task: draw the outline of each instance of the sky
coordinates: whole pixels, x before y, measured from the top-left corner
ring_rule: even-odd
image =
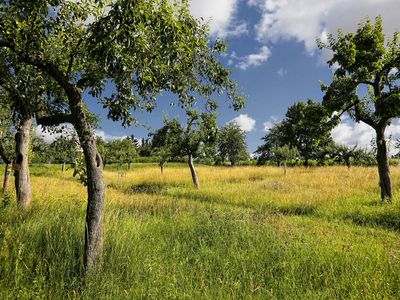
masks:
[[[247,99],[246,108],[238,112],[232,111],[224,101],[220,101],[218,124],[223,125],[232,120],[236,121],[247,134],[248,145],[250,152],[255,151],[269,127],[283,118],[290,104],[310,98],[321,101],[323,95],[320,89],[320,82],[329,83],[332,79],[332,72],[325,63],[330,57],[330,52],[322,52],[317,48],[316,39],[325,37],[327,33],[335,33],[339,27],[346,32],[355,30],[359,22],[366,17],[374,18],[378,15],[382,15],[385,32],[389,37],[395,31],[400,29],[400,0],[191,0],[191,13],[198,18],[202,17],[211,24],[211,39],[223,38],[229,44],[229,52],[220,60],[232,70],[232,77],[236,80]],[[149,130],[154,130],[162,126],[163,116],[179,117],[183,120],[183,111],[170,106],[171,100],[176,100],[173,95],[165,94],[158,99],[158,104],[153,113],[132,112],[141,125],[127,128],[106,119],[107,112],[101,109],[94,99],[86,98],[87,104],[92,111],[101,116],[102,127],[96,133],[106,139],[113,139],[132,134],[139,138],[146,138]],[[333,130],[332,137],[339,143],[364,147],[369,145],[374,136],[373,129],[362,123],[356,124],[348,118],[344,118],[339,126]],[[400,139],[400,122],[396,119],[388,130],[388,136]]]

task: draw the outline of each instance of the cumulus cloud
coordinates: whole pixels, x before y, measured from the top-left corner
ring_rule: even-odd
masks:
[[[352,146],[358,146],[364,148],[371,148],[371,141],[375,140],[376,135],[373,129],[368,125],[362,122],[358,123],[354,123],[346,120],[338,125],[337,127],[332,130],[332,137],[336,143]],[[386,138],[391,141],[389,143],[393,145],[397,139],[400,139],[400,122],[396,121],[387,128],[386,133]]]
[[[354,31],[357,27],[358,22],[368,16],[373,19],[378,15],[382,15],[386,34],[391,35],[395,30],[399,30],[400,26],[398,13],[400,10],[400,0],[326,0],[322,1],[318,0],[247,0],[248,6],[258,7],[262,13],[261,19],[256,26],[257,39],[262,42],[273,42],[292,39],[304,44],[306,50],[311,54],[316,50],[316,38],[326,39],[328,33],[335,33],[339,27],[346,31]]]
[[[193,16],[197,18],[204,18],[205,21],[209,21],[211,28],[211,33],[220,37],[225,37],[231,35],[238,35],[247,32],[247,26],[244,22],[238,23],[235,19],[235,15],[237,11],[239,0],[191,0],[190,3],[190,10]]]
[[[258,53],[251,54],[243,57],[236,57],[234,56],[232,57],[239,61],[237,64],[237,67],[243,70],[246,70],[251,67],[255,67],[259,66],[266,61],[267,61],[271,54],[270,50],[267,46],[263,46]]]
[[[103,140],[110,141],[117,140],[121,140],[127,137],[126,135],[119,136],[107,134],[105,131],[101,130],[95,130],[95,134],[97,137],[101,137]]]
[[[51,143],[57,138],[64,135],[64,136],[68,135],[75,134],[75,131],[72,125],[66,123],[56,127],[55,126],[56,130],[52,130],[54,131],[44,129],[43,127],[39,125],[34,128],[35,135],[42,138],[45,142],[49,144]]]
[[[242,114],[237,117],[231,120],[230,122],[233,122],[237,124],[243,131],[248,132],[254,130],[256,124],[256,120],[255,120],[247,115],[248,114]]]

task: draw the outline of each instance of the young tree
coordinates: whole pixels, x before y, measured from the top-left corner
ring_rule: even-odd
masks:
[[[233,167],[241,159],[247,159],[248,157],[246,138],[246,134],[235,122],[231,122],[221,128],[218,135],[217,146],[220,158],[222,163],[223,163],[226,157],[227,157]]]
[[[102,160],[96,146],[96,139],[91,126],[83,96],[87,92],[101,99],[104,107],[109,109],[109,118],[115,121],[122,121],[123,125],[128,125],[132,119],[131,109],[153,110],[157,94],[164,90],[177,94],[181,103],[188,105],[196,104],[196,95],[203,95],[206,99],[208,109],[216,109],[216,104],[212,97],[216,93],[225,92],[235,109],[243,107],[243,98],[236,93],[236,85],[229,77],[230,72],[218,62],[217,55],[226,49],[222,43],[216,42],[212,48],[208,39],[208,27],[190,15],[187,1],[175,1],[120,0],[114,1],[89,0],[84,2],[66,1],[4,1],[0,4],[0,51],[5,55],[11,56],[21,63],[35,67],[37,72],[47,76],[63,90],[65,98],[63,111],[50,111],[40,118],[43,125],[53,125],[67,122],[72,123],[77,133],[86,160],[88,203],[86,220],[84,261],[86,271],[95,270],[101,260],[103,240],[103,216],[105,189],[104,189]],[[114,85],[114,92],[108,97],[101,97],[106,83],[111,81]]]
[[[330,112],[339,112],[338,118],[346,111],[357,122],[363,122],[372,127],[376,131],[377,158],[382,200],[392,201],[392,189],[385,132],[392,119],[400,116],[400,49],[399,36],[397,32],[386,44],[381,17],[377,17],[375,24],[368,19],[361,22],[356,33],[345,34],[339,29],[337,38],[330,34],[326,43],[319,40],[319,47],[333,50],[333,58],[328,61],[328,65],[337,67],[332,83],[328,85],[322,85],[322,89],[325,93],[323,104]],[[363,96],[361,87],[368,87],[368,93]]]
[[[274,159],[278,161],[278,162],[282,162],[283,160],[284,172],[285,177],[287,173],[287,161],[293,160],[294,159],[299,156],[299,151],[295,148],[291,148],[287,145],[283,145],[285,146],[273,148],[275,149],[273,151],[274,155]]]

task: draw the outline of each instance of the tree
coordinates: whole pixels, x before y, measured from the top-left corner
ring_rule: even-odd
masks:
[[[283,146],[274,148],[274,159],[278,161],[278,162],[282,162],[283,160],[284,170],[284,174],[286,177],[287,171],[287,161],[292,160],[299,156],[299,151],[295,148],[291,148],[287,145]]]
[[[260,145],[255,152],[257,156],[257,165],[264,165],[268,160],[272,160],[274,157],[274,149],[285,145],[284,133],[282,123],[278,123],[269,128],[267,133],[262,139],[264,142],[264,144]],[[279,160],[277,164],[280,164]]]
[[[330,121],[329,116],[325,108],[320,104],[310,99],[306,102],[298,102],[288,108],[285,119],[271,128],[263,139],[265,143],[256,150],[258,157],[258,163],[262,164],[273,156],[274,148],[287,145],[292,148],[297,148],[304,161],[304,165],[308,166],[309,160],[318,156],[320,150],[329,145],[333,142],[331,135],[331,131],[335,124],[336,120]]]
[[[109,118],[115,121],[122,121],[123,125],[129,125],[132,120],[131,109],[143,109],[151,111],[154,107],[157,94],[164,90],[177,94],[181,103],[185,105],[195,105],[197,95],[204,95],[208,109],[216,109],[216,103],[213,98],[214,93],[225,93],[235,109],[242,108],[244,99],[237,93],[236,83],[229,78],[230,72],[218,62],[217,55],[226,49],[223,43],[217,42],[211,47],[208,38],[208,27],[191,16],[186,1],[173,2],[160,0],[152,1],[142,0],[134,1],[128,0],[106,1],[97,0],[80,2],[68,1],[4,1],[0,4],[0,41],[1,53],[27,65],[35,67],[37,72],[45,76],[62,89],[64,98],[48,98],[53,105],[62,100],[63,110],[49,110],[43,115],[38,115],[42,125],[53,125],[68,122],[74,125],[85,157],[87,177],[88,203],[86,219],[84,264],[86,271],[95,270],[101,261],[103,240],[103,217],[105,192],[103,178],[103,168],[102,159],[96,147],[96,139],[91,126],[83,96],[86,92],[100,99],[104,107],[109,110]],[[103,96],[106,81],[114,83],[114,92],[109,96]]]
[[[164,126],[149,135],[153,136],[152,137],[151,146],[152,150],[152,154],[159,157],[160,170],[163,174],[165,162],[166,163],[180,154],[180,148],[179,143],[181,143],[182,138],[183,130],[178,120],[176,119],[169,120],[168,118],[164,118]]]
[[[338,112],[337,119],[346,111],[357,122],[363,122],[372,127],[376,133],[377,158],[381,192],[381,199],[391,201],[392,195],[392,189],[385,132],[392,119],[400,116],[400,51],[399,36],[397,32],[385,45],[385,39],[381,17],[377,17],[375,24],[368,19],[361,22],[356,32],[345,34],[339,29],[337,38],[330,34],[326,43],[319,40],[319,47],[333,50],[333,57],[328,61],[328,65],[337,67],[332,83],[328,85],[322,84],[322,89],[325,93],[322,104],[331,112]],[[361,93],[364,86],[369,91],[365,94]]]
[[[359,161],[366,157],[368,154],[366,150],[356,147],[358,146],[350,147],[346,145],[340,145],[336,144],[331,148],[330,152],[330,156],[336,161],[340,163],[344,162],[347,168],[350,169],[351,167],[351,161]]]
[[[219,132],[217,146],[220,157],[222,164],[227,156],[232,166],[236,165],[239,160],[248,158],[246,138],[246,133],[234,122],[230,122],[230,123],[222,127]]]
[[[33,131],[31,135],[31,152],[30,161],[33,163],[48,163],[50,164],[53,160],[54,153],[50,147],[51,146],[47,143],[46,143],[42,136],[38,135]]]
[[[62,163],[62,172],[66,171],[65,170],[65,166],[67,162],[75,162],[75,161],[79,155],[79,151],[78,148],[79,144],[75,136],[65,136],[63,135],[56,138],[50,145],[52,151],[53,157],[56,161]]]
[[[318,150],[324,147],[332,142],[331,131],[333,124],[329,121],[329,117],[325,108],[320,104],[310,99],[306,102],[299,102],[289,107],[285,117],[281,124],[283,143],[293,147],[297,148],[304,161],[304,165],[308,166],[309,159],[316,157]]]
[[[187,161],[191,174],[193,182],[196,188],[200,188],[200,184],[196,170],[194,166],[194,160],[198,158],[203,157],[209,152],[209,148],[215,147],[217,136],[217,127],[215,114],[203,113],[199,114],[194,110],[186,110],[187,120],[185,128],[179,123],[178,119],[164,120],[164,126],[154,133],[153,144],[155,148],[165,152],[165,155],[171,158],[176,157],[187,157]]]
[[[106,146],[110,162],[122,164],[128,164],[128,169],[130,169],[131,165],[134,161],[137,156],[137,150],[134,144],[130,138],[125,138],[123,139],[119,139],[108,142]]]

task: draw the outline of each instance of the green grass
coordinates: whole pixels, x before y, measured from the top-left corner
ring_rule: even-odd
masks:
[[[378,198],[376,169],[356,168],[349,172],[344,168],[290,169],[287,177],[282,176],[282,169],[249,167],[231,168],[198,167],[202,188],[197,191],[192,188],[189,170],[179,166],[167,167],[162,177],[156,165],[141,165],[122,176],[112,169],[105,173],[108,187],[105,220],[104,261],[102,271],[90,278],[82,279],[83,269],[82,265],[84,222],[86,203],[85,189],[69,173],[61,174],[58,167],[36,166],[32,169],[33,194],[32,208],[28,211],[18,211],[13,198],[4,195],[0,207],[0,299],[224,299],[229,298],[244,299],[400,299],[400,204],[397,192],[393,204],[381,204]],[[393,168],[394,183],[397,191],[400,172]]]

